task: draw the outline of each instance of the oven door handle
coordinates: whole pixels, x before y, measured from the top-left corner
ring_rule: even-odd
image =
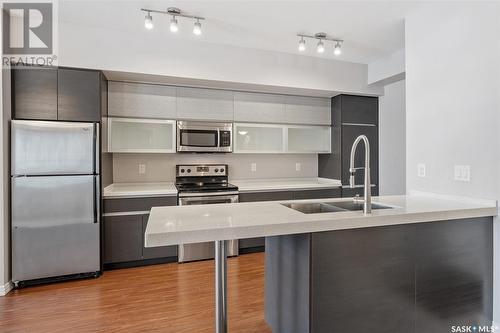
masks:
[[[195,197],[180,197],[179,200],[179,204],[180,206],[184,205],[189,202],[194,202],[201,201],[205,202],[209,201],[213,201],[230,200],[232,204],[238,202],[238,196],[232,195],[225,195],[223,196],[219,196],[203,197],[199,196]]]

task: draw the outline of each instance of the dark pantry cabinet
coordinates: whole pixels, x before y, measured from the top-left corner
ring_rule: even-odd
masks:
[[[378,97],[359,96],[351,95],[339,95],[332,98],[331,109],[331,122],[332,129],[331,144],[332,150],[330,154],[322,154],[318,155],[318,175],[325,178],[340,179],[343,185],[342,194],[343,197],[350,197],[356,194],[363,195],[363,190],[361,187],[354,189],[349,189],[349,172],[350,154],[351,148],[356,138],[360,135],[367,135],[370,145],[370,168],[371,184],[375,185],[372,189],[372,195],[378,195],[378,175],[379,153],[378,148],[379,144],[378,139]],[[364,155],[365,149],[363,143],[359,144],[355,158],[355,167],[364,167]],[[364,170],[357,170],[355,177],[356,185],[363,185],[364,177]]]
[[[100,122],[102,109],[106,104],[102,102],[106,97],[101,86],[106,85],[106,80],[100,71],[70,68],[61,68],[34,66],[25,66],[23,67],[13,67],[12,72],[12,115],[14,119],[75,121],[90,122]]]

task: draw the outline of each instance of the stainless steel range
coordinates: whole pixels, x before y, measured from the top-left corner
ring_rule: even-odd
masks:
[[[237,186],[228,183],[228,166],[224,164],[206,164],[202,165],[176,165],[176,185],[178,192],[178,205],[195,205],[206,204],[229,203],[238,202],[239,195]],[[206,242],[208,243],[185,244],[179,245],[178,258],[178,262],[184,262],[197,260],[210,259],[214,258],[214,242]],[[238,255],[238,240],[232,240],[228,242],[228,255],[233,256]]]

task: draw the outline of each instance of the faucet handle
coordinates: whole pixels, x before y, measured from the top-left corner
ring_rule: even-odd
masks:
[[[353,173],[352,172],[349,179],[350,187],[351,188],[355,188],[355,177]]]
[[[354,167],[349,169],[350,174],[349,181],[350,188],[354,188],[355,186],[355,173],[358,168],[354,168]]]

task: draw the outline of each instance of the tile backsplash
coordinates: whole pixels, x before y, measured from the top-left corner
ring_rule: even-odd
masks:
[[[294,178],[318,177],[318,159],[316,154],[131,154],[122,154],[114,153],[113,158],[113,182],[148,182],[175,181],[175,165],[182,164],[222,163],[229,165],[229,179],[236,179]]]

